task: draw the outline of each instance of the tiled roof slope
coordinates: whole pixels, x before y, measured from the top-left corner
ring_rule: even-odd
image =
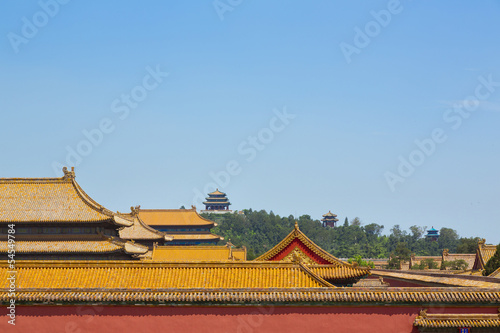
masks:
[[[431,314],[427,314],[424,309],[414,321],[414,326],[428,328],[458,328],[463,327],[478,328],[482,327],[483,328],[500,327],[500,318],[499,314]]]
[[[246,248],[232,248],[228,246],[172,246],[161,246],[153,248],[152,259],[154,261],[188,262],[193,261],[230,261],[234,260],[239,261],[246,261]]]
[[[271,260],[279,254],[289,246],[294,240],[298,240],[319,257],[324,260],[327,264],[334,265],[344,265],[351,266],[351,265],[335,257],[321,248],[313,242],[302,232],[300,230],[296,221],[294,230],[288,235],[279,243],[271,249],[254,260],[257,261],[264,261]]]
[[[119,230],[119,234],[121,239],[138,240],[162,240],[171,241],[174,237],[169,236],[165,233],[154,229],[150,227],[141,220],[138,216],[134,216],[130,214],[121,214],[120,216],[133,222],[133,224],[129,227],[125,227]]]
[[[182,233],[173,233],[169,234],[173,239],[175,241],[197,241],[195,240],[204,241],[214,241],[223,240],[224,238],[220,236],[210,233],[188,234],[187,232],[186,234]]]
[[[0,178],[0,223],[25,222],[94,222],[113,221],[113,213],[98,204],[89,197],[80,187],[72,177],[66,177],[59,178],[42,178],[38,179],[32,178]]]
[[[41,240],[33,241],[17,240],[15,243],[15,251],[18,253],[108,253],[122,251],[131,254],[143,254],[147,252],[148,248],[139,244],[128,242],[118,238],[102,236],[101,239],[64,240]],[[7,253],[9,249],[7,240],[2,240],[0,243],[0,253]]]
[[[500,266],[499,268],[489,275],[489,277],[493,277],[498,278],[500,279]]]
[[[102,239],[100,240],[75,240],[53,241],[16,241],[15,246],[15,251],[19,253],[71,253],[75,252],[92,253],[102,253],[119,251],[124,249],[124,244],[119,242],[114,242],[109,239]],[[4,253],[8,252],[8,241],[0,241],[0,253]]]
[[[458,305],[496,306],[500,305],[500,291],[489,289],[461,288],[358,288],[351,287],[343,288],[242,288],[230,289],[223,288],[213,289],[136,289],[116,288],[112,289],[104,287],[95,289],[84,288],[48,289],[16,289],[16,303],[28,302],[32,304],[50,304],[54,302],[83,303],[93,304],[98,303],[118,303],[129,302],[147,304],[168,303],[177,305],[184,304],[189,305],[198,302],[208,304],[255,304],[276,303],[290,305],[304,303],[309,305],[314,303],[321,304],[379,305],[381,304],[394,306],[407,305],[421,306],[423,304],[460,306]],[[0,302],[6,304],[10,301],[9,290],[4,288],[0,290]]]
[[[127,262],[109,262],[43,261],[16,262],[16,278],[17,292],[26,289],[101,289],[146,289],[151,290],[165,288],[176,288],[180,289],[193,288],[295,288],[332,287],[329,283],[311,273],[301,265],[285,263],[262,263],[244,262],[234,263],[230,262],[222,263],[195,263],[187,264],[183,263]],[[2,265],[0,271],[0,288],[8,288],[8,272],[7,265]]]
[[[482,270],[485,266],[489,260],[495,254],[497,246],[496,245],[486,244],[484,239],[482,239],[478,244],[478,248],[476,254],[476,258],[474,264],[473,269],[478,269]]]
[[[360,276],[360,270],[349,266],[329,265],[308,265],[307,267],[313,272],[317,275],[326,280],[343,280],[359,278]],[[368,275],[369,271],[364,269],[361,276]]]
[[[489,279],[475,278],[469,275],[439,274],[402,271],[384,270],[377,270],[379,269],[371,271],[373,275],[410,281],[451,286],[471,287],[488,288],[500,288],[500,279],[498,282],[493,279]]]
[[[194,207],[191,209],[138,209],[139,216],[147,225],[154,226],[180,226],[193,227],[200,226],[213,227],[217,225],[214,222],[204,218],[199,215]]]

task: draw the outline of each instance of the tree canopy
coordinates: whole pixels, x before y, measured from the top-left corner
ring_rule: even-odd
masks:
[[[328,227],[323,227],[321,221],[312,219],[310,215],[303,215],[297,218],[292,215],[284,217],[263,210],[255,211],[249,209],[243,211],[243,214],[202,214],[203,216],[215,221],[220,224],[211,231],[225,237],[221,244],[230,239],[235,246],[247,246],[248,259],[253,259],[271,249],[289,234],[293,230],[295,221],[298,221],[300,229],[316,244],[333,255],[340,258],[355,258],[359,255],[363,258],[380,258],[397,257],[401,260],[408,260],[411,254],[423,256],[434,256],[441,255],[443,249],[448,249],[450,253],[457,253],[458,248],[460,253],[474,253],[477,247],[477,242],[473,245],[475,238],[460,238],[455,230],[445,227],[441,228],[438,241],[431,241],[425,238],[426,226],[411,226],[408,231],[404,230],[398,225],[391,227],[389,235],[383,235],[384,225],[376,223],[364,223],[357,217],[348,222],[346,217],[344,224],[334,228]]]

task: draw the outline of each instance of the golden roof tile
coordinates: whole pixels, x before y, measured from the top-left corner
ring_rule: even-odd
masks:
[[[272,260],[276,256],[282,251],[286,249],[293,241],[298,240],[309,250],[314,253],[325,261],[329,264],[334,265],[339,265],[343,266],[354,267],[352,265],[337,258],[324,250],[317,245],[308,238],[305,234],[301,232],[298,226],[298,224],[296,221],[294,230],[288,235],[279,243],[271,249],[262,255],[255,259],[255,261],[263,261]]]
[[[186,241],[193,240],[210,241],[214,241],[223,240],[224,238],[220,236],[210,233],[205,233],[193,234],[185,233],[173,234],[174,233],[168,235],[173,238],[174,241]]]
[[[489,244],[485,244],[485,240],[483,238],[478,244],[478,248],[477,248],[475,261],[472,269],[476,269],[483,270],[487,263],[495,253],[496,251],[497,246],[495,245]]]
[[[427,310],[422,310],[415,320],[414,322],[414,326],[428,328],[450,328],[471,327],[477,328],[482,327],[486,328],[491,327],[500,327],[500,318],[499,314],[479,314],[475,313],[469,314],[445,314],[441,313],[437,314],[427,314]]]
[[[329,283],[311,273],[300,264],[239,262],[213,263],[202,262],[189,264],[183,263],[153,262],[136,262],[126,261],[102,262],[88,261],[84,262],[70,261],[24,261],[16,263],[16,283],[18,292],[24,289],[36,290],[47,289],[143,289],[153,290],[155,289],[174,288],[182,289],[191,288],[291,288],[332,287]],[[8,271],[6,263],[0,270],[0,288],[8,288]]]
[[[315,274],[321,277],[326,280],[340,280],[357,279],[365,276],[370,275],[370,270],[361,268],[341,265],[308,265],[308,268],[312,270]]]
[[[415,272],[402,271],[382,270],[371,270],[372,274],[377,276],[388,277],[410,281],[435,284],[453,286],[468,287],[491,288],[500,288],[500,281],[497,282],[490,279],[473,278],[469,275],[441,274],[437,273]]]
[[[126,217],[131,220],[132,220],[133,224],[129,227],[124,227],[119,230],[119,234],[120,238],[124,239],[135,240],[161,240],[170,241],[174,238],[165,233],[157,230],[151,227],[146,224],[137,216],[133,216],[129,214],[123,214],[122,217]]]
[[[349,304],[370,305],[391,304],[395,306],[412,304],[420,307],[421,303],[437,305],[500,306],[500,291],[488,289],[466,288],[405,288],[358,288],[354,287],[340,288],[230,288],[194,289],[184,288],[109,288],[104,285],[98,288],[89,288],[83,287],[59,289],[54,287],[50,287],[46,289],[18,288],[16,292],[16,303],[45,304],[56,302],[81,303],[95,303],[103,302],[110,303],[137,302],[149,304],[165,303],[176,304],[192,304],[196,302],[203,302],[214,304],[255,304],[270,303],[291,304],[298,303],[337,304],[342,303]],[[5,303],[9,302],[10,298],[8,289],[3,287],[0,291],[0,302]],[[65,285],[64,280],[58,279],[58,285]],[[0,270],[0,278],[4,278],[2,270]],[[161,280],[165,276],[161,276],[157,280]]]
[[[224,261],[246,261],[246,248],[233,248],[226,246],[158,246],[153,249],[152,260],[157,261],[185,262],[194,261],[213,261],[217,262]]]
[[[117,238],[101,236],[103,237],[100,239],[71,240],[45,240],[29,241],[17,240],[15,243],[15,251],[18,253],[107,253],[121,251],[131,254],[143,254],[147,252],[148,248],[139,244],[130,243]],[[9,249],[7,240],[2,240],[0,243],[0,253],[7,253]]]
[[[150,226],[203,226],[212,227],[216,226],[215,222],[211,221],[200,216],[196,211],[196,209],[140,209],[138,212],[139,216],[143,222]]]
[[[19,253],[71,253],[75,252],[92,253],[101,253],[121,251],[125,248],[121,243],[113,242],[108,239],[103,239],[99,240],[83,240],[79,241],[75,240],[67,241],[16,241],[15,246],[15,251]],[[0,253],[4,253],[8,252],[8,241],[0,241]]]
[[[64,177],[60,178],[0,178],[0,223],[21,222],[98,222],[109,221],[115,223],[113,213],[95,202],[84,192],[72,177]]]

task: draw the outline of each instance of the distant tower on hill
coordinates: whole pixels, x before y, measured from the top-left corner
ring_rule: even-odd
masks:
[[[337,220],[338,222],[337,215],[332,213],[331,212],[330,210],[327,214],[323,215],[323,219],[320,220],[323,222],[323,226],[335,227],[336,225]]]
[[[437,230],[432,227],[431,229],[427,230],[426,239],[428,239],[432,241],[437,241],[437,240],[439,237],[439,231]]]
[[[205,205],[205,210],[201,211],[203,213],[230,213],[232,212],[229,208],[230,203],[227,197],[226,193],[220,192],[217,188],[217,190],[208,194],[208,196],[203,204]]]

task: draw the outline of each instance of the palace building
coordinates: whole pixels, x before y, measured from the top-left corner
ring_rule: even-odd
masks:
[[[472,275],[382,270],[366,268],[344,262],[322,249],[304,234],[297,224],[283,240],[254,260],[248,262],[245,248],[235,248],[229,240],[225,246],[203,245],[197,246],[171,245],[177,240],[195,242],[200,234],[207,235],[214,223],[199,216],[194,207],[190,210],[149,210],[133,207],[130,213],[114,213],[95,202],[76,184],[74,172],[66,170],[63,178],[17,179],[0,179],[0,215],[2,250],[5,259],[0,259],[1,332],[58,332],[143,332],[156,331],[160,328],[182,332],[203,331],[266,332],[288,331],[389,332],[457,332],[460,328],[468,332],[500,332],[500,279],[498,271],[487,277]],[[484,244],[477,256],[484,262],[492,251]],[[14,307],[16,326],[7,323]],[[15,242],[9,242],[9,230],[15,230]],[[9,262],[7,253],[15,255],[15,262]]]
[[[218,241],[223,240],[223,237],[211,233],[210,229],[218,225],[214,222],[202,217],[196,212],[196,207],[192,206],[192,209],[145,209],[137,208],[137,217],[148,226],[160,232],[168,234],[172,239],[164,245],[198,245],[202,244],[209,245],[215,245]]]
[[[328,226],[330,227],[334,227],[336,226],[336,222],[338,222],[337,215],[332,213],[330,211],[326,214],[324,214],[322,219],[321,220],[323,224],[324,227]]]
[[[437,240],[439,237],[439,231],[431,227],[431,229],[427,230],[426,239],[433,241],[437,241]]]
[[[226,193],[220,192],[217,188],[216,191],[209,193],[208,196],[203,204],[205,205],[205,210],[200,211],[203,213],[230,213],[232,212],[229,208],[230,203],[227,197]]]
[[[45,260],[101,260],[134,259],[147,252],[148,248],[139,244],[120,238],[119,234],[121,229],[130,228],[135,223],[128,218],[112,212],[100,205],[89,197],[82,189],[75,180],[74,170],[70,171],[65,168],[63,178],[0,178],[0,253],[6,254],[8,250],[8,229],[10,224],[15,226],[16,259]]]

